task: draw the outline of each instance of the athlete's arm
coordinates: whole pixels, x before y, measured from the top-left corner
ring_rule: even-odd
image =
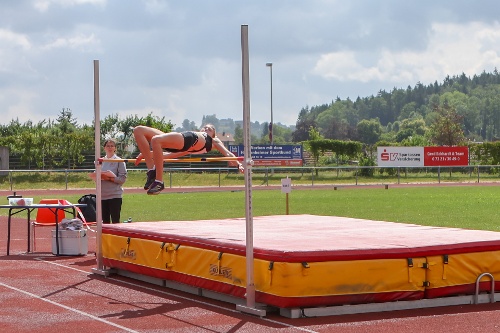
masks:
[[[236,157],[233,153],[228,150],[220,140],[220,139],[216,137],[215,139],[214,137],[212,143],[215,148],[225,156],[228,157]],[[229,165],[233,166],[237,166],[240,172],[242,173],[244,172],[244,168],[242,164],[238,161],[231,161],[230,160]]]

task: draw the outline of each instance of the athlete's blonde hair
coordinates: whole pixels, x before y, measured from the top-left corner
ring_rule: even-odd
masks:
[[[203,128],[207,127],[211,129],[213,133],[212,137],[213,139],[216,135],[216,130],[214,125],[210,124],[206,124],[201,128]]]

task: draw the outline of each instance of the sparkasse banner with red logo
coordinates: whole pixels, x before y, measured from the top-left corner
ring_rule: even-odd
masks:
[[[469,164],[468,157],[468,147],[377,147],[377,158],[378,166],[446,166],[466,166]]]
[[[424,166],[424,154],[423,147],[377,147],[378,162],[378,166]]]

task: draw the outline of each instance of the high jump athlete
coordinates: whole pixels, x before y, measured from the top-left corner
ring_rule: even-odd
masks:
[[[137,156],[135,164],[138,165],[143,158],[148,169],[147,174],[147,179],[144,188],[149,196],[158,194],[164,189],[163,176],[163,163],[165,158],[176,158],[190,154],[201,154],[206,153],[214,148],[227,157],[235,157],[216,136],[216,131],[214,126],[210,124],[206,124],[198,131],[172,132],[166,133],[154,128],[146,126],[138,126],[134,128],[133,132],[140,154]],[[238,166],[240,172],[244,172],[243,166],[240,162],[235,160],[228,163],[233,166]]]

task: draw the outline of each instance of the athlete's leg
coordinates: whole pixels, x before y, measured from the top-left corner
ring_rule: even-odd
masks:
[[[140,125],[135,127],[133,131],[134,136],[139,150],[142,155],[142,157],[145,161],[146,165],[148,169],[153,169],[154,165],[153,156],[151,150],[150,143],[152,139],[155,135],[160,135],[165,133],[157,129],[145,126]]]
[[[151,144],[153,152],[153,156],[154,163],[156,170],[156,180],[163,181],[163,162],[164,158],[163,153],[163,149],[172,149],[179,150],[183,148],[184,144],[184,138],[182,134],[177,132],[172,132],[159,135],[155,135],[151,140]]]

